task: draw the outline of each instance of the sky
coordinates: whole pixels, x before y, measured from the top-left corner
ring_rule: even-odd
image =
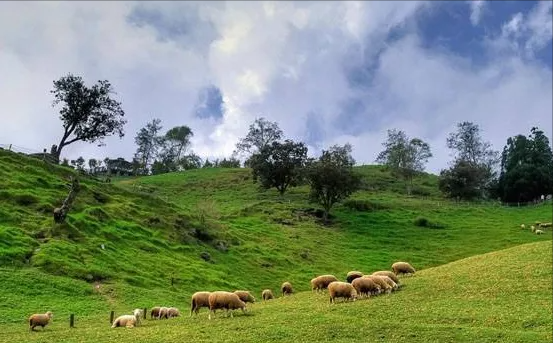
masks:
[[[127,121],[124,138],[107,137],[105,146],[79,142],[66,146],[61,157],[132,158],[136,148],[134,140],[136,132],[154,118],[162,119],[163,132],[176,125],[187,125],[193,129],[192,150],[203,158],[229,157],[239,139],[247,134],[249,125],[259,116],[277,122],[287,138],[306,142],[311,156],[317,156],[330,145],[351,143],[357,164],[373,164],[390,129],[404,130],[409,137],[418,137],[429,143],[434,156],[427,162],[427,171],[438,174],[452,159],[445,140],[461,121],[471,121],[479,125],[483,137],[500,152],[510,136],[529,133],[532,126],[538,126],[552,139],[552,1],[450,1],[232,2],[131,2],[61,2],[1,1],[0,8],[0,144],[11,144],[38,151],[58,143],[63,133],[58,108],[52,107],[52,82],[69,73],[81,76],[89,86],[102,79],[110,81],[124,110]]]

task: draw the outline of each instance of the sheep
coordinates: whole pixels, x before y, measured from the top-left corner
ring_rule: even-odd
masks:
[[[205,307],[209,308],[209,295],[212,293],[204,291],[200,291],[193,294],[191,300],[191,305],[190,316],[191,318],[193,311],[197,315],[199,312],[200,308]]]
[[[144,310],[142,309],[136,309],[133,311],[133,315],[136,317],[137,321],[137,326],[140,322],[140,319],[144,313]]]
[[[553,223],[549,222],[550,223],[541,223],[539,226],[543,228],[545,228],[553,226]]]
[[[255,298],[249,291],[237,290],[233,292],[241,299],[239,300],[241,300],[246,303],[248,302],[253,303],[255,302]]]
[[[274,296],[271,290],[270,289],[266,289],[262,291],[262,298],[264,301],[269,300],[274,298]]]
[[[330,283],[339,280],[333,275],[322,275],[312,279],[310,282],[311,284],[312,291],[319,291],[327,288]]]
[[[536,229],[534,225],[532,225],[531,228],[531,232],[534,233]]]
[[[178,308],[174,307],[169,307],[167,311],[167,318],[179,317],[180,315],[180,310]]]
[[[400,284],[399,277],[398,279],[397,275],[390,271],[377,271],[371,274],[372,275],[380,275],[387,276],[399,286]]]
[[[413,274],[416,272],[415,270],[409,263],[405,262],[395,262],[392,266],[392,271],[397,275],[401,273],[404,274]]]
[[[351,271],[347,273],[346,280],[348,283],[352,283],[352,282],[354,279],[362,277],[364,275],[362,272],[356,271]]]
[[[159,307],[153,307],[150,311],[150,317],[151,319],[155,318],[157,319],[159,317],[160,313],[161,307],[157,306]]]
[[[159,313],[157,319],[161,319],[166,318],[167,320],[168,316],[167,315],[168,307],[161,307],[159,311]]]
[[[545,232],[543,230],[537,229],[535,232],[535,234],[540,235],[538,234],[542,234]]]
[[[520,226],[523,231],[526,227],[525,226],[525,225],[526,224],[521,224]]]
[[[387,293],[391,293],[392,288],[381,276],[377,275],[372,275],[368,276],[364,276],[363,278],[367,278],[370,279],[380,287],[381,291],[381,293],[383,292]]]
[[[292,294],[293,293],[293,289],[291,283],[289,282],[284,282],[281,286],[281,291],[283,296]]]
[[[328,287],[330,299],[330,303],[335,303],[335,298],[341,297],[346,299],[344,301],[350,300],[355,301],[357,297],[357,292],[354,287],[350,284],[346,282],[334,281],[329,284]]]
[[[121,315],[115,319],[111,327],[112,328],[121,327],[125,326],[128,328],[132,328],[136,326],[138,322],[138,317],[135,315]]]
[[[35,331],[34,327],[38,326],[41,326],[43,330],[46,325],[49,324],[50,321],[53,317],[53,313],[50,311],[45,312],[47,313],[41,314],[34,314],[29,317],[29,323],[30,329],[31,331]]]
[[[351,284],[356,290],[359,296],[365,296],[370,297],[370,295],[376,295],[380,293],[381,289],[379,285],[377,284],[371,279],[367,277],[362,277],[360,278],[354,279]]]
[[[209,297],[209,304],[210,312],[208,318],[211,319],[211,312],[215,313],[217,309],[225,309],[227,314],[231,309],[230,316],[233,317],[232,310],[241,309],[243,313],[246,313],[246,303],[244,302],[234,293],[222,291],[217,291],[211,293]]]
[[[391,291],[394,291],[398,289],[398,285],[389,277],[385,275],[375,275],[375,276],[380,278],[384,280],[391,288]]]

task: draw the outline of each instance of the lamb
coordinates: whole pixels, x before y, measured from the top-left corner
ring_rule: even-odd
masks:
[[[113,323],[111,327],[111,328],[122,327],[126,326],[128,328],[132,328],[136,326],[137,326],[139,319],[140,311],[138,312],[135,310],[133,315],[122,315],[116,318]]]
[[[536,230],[535,226],[533,224],[531,227],[531,231],[533,234]]]
[[[378,271],[371,274],[372,275],[380,275],[387,276],[399,286],[400,282],[398,277],[397,276],[397,275],[390,271]]]
[[[356,290],[359,296],[365,296],[370,297],[370,295],[376,295],[380,293],[381,289],[379,285],[375,283],[372,279],[366,277],[362,277],[360,278],[354,279],[351,284]]]
[[[543,230],[537,229],[535,232],[535,234],[540,235],[538,234],[542,234],[545,232]]]
[[[358,271],[351,271],[347,273],[346,280],[348,283],[352,283],[353,280],[359,278],[363,276],[363,273]]]
[[[293,289],[291,283],[289,282],[284,282],[281,286],[281,291],[283,296],[287,295],[291,295],[293,293]]]
[[[217,309],[225,309],[227,314],[231,309],[230,316],[233,317],[232,310],[241,309],[244,314],[246,311],[246,303],[244,302],[234,293],[222,291],[217,291],[211,293],[209,297],[209,305],[210,311],[208,319],[211,319],[211,312],[215,313]]]
[[[334,281],[329,284],[328,287],[330,299],[330,303],[335,303],[335,298],[341,297],[346,299],[344,301],[350,300],[355,301],[357,297],[357,292],[354,287],[350,284],[346,282]]]
[[[50,321],[53,317],[53,313],[50,311],[45,312],[47,313],[41,314],[34,314],[29,317],[29,322],[30,330],[35,332],[34,328],[37,326],[41,326],[43,330],[46,325],[49,324]]]
[[[174,307],[169,307],[167,311],[167,318],[179,317],[180,315],[180,310],[178,308]]]
[[[377,275],[371,275],[369,276],[365,276],[362,278],[366,278],[370,279],[380,287],[381,291],[381,292],[390,293],[391,293],[392,288],[381,276]]]
[[[523,231],[525,228],[525,224],[521,224],[520,226]]]
[[[392,266],[392,271],[397,275],[401,273],[404,274],[414,274],[415,272],[415,270],[409,263],[405,262],[395,262]]]
[[[327,288],[330,283],[339,280],[333,275],[323,275],[316,277],[311,280],[311,285],[312,291],[319,291]]]
[[[255,302],[255,297],[251,295],[251,294],[249,291],[238,290],[234,291],[234,294],[238,295],[239,299],[246,303],[248,302],[253,303]]]
[[[145,310],[142,309],[136,309],[133,311],[133,315],[137,318],[137,326],[140,322],[140,319],[144,313],[143,311]]]
[[[269,300],[274,298],[274,296],[271,290],[270,289],[266,289],[262,291],[262,298],[264,301]]]
[[[191,308],[190,315],[191,317],[193,312],[195,312],[197,316],[199,312],[200,308],[205,307],[209,308],[209,295],[212,293],[204,291],[200,291],[193,294],[191,300]]]

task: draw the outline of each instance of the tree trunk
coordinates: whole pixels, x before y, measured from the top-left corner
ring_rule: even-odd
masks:
[[[78,179],[72,177],[71,180],[72,182],[70,191],[63,203],[61,207],[54,209],[54,221],[57,223],[64,223],[66,216],[69,211],[72,204],[76,196],[80,189],[80,185]]]

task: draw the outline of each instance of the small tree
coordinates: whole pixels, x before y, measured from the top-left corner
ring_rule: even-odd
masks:
[[[439,181],[439,188],[447,197],[467,200],[471,200],[482,196],[484,184],[483,185],[482,180],[489,178],[489,169],[482,165],[476,165],[464,160],[459,160],[451,168],[441,171]]]
[[[77,170],[82,171],[84,171],[85,161],[85,160],[81,155],[75,162],[75,167],[76,165]]]
[[[424,166],[432,154],[430,150],[430,146],[419,138],[414,138],[410,139],[404,132],[394,129],[388,131],[388,136],[387,141],[381,144],[386,148],[377,157],[376,162],[384,164],[391,169],[394,175],[401,177],[405,180],[407,188],[407,193],[411,194],[413,177],[418,173],[424,171]]]
[[[284,143],[274,142],[270,145],[265,146],[257,153],[252,156],[251,161],[252,174],[254,182],[260,181],[261,188],[268,189],[274,187],[279,191],[280,195],[284,194],[288,187],[293,187],[299,185],[302,179],[302,173],[307,161],[307,148],[303,142],[296,143],[287,139]]]
[[[240,161],[237,159],[233,157],[232,157],[228,159],[224,158],[218,163],[218,167],[221,168],[240,168]]]
[[[236,145],[236,150],[234,151],[234,155],[244,154],[248,156],[260,151],[264,147],[282,139],[283,133],[276,122],[271,122],[262,117],[255,119],[253,124],[250,125],[248,133],[246,137],[239,140],[239,141]]]
[[[170,150],[173,157],[174,155],[174,160],[178,163],[182,157],[186,152],[187,149],[190,145],[190,139],[193,135],[192,130],[187,126],[179,126],[171,129],[165,134],[166,148]]]
[[[307,176],[310,187],[310,200],[319,204],[323,207],[324,212],[323,217],[325,223],[328,223],[328,216],[334,204],[347,198],[361,186],[361,177],[352,170],[355,162],[351,155],[352,146],[349,144],[342,146],[333,146],[327,151],[323,151],[321,157],[316,161],[310,162],[307,171]]]
[[[95,174],[97,169],[99,165],[97,160],[93,158],[90,158],[88,161],[89,170],[91,174]]]
[[[124,135],[123,127],[126,122],[123,118],[124,114],[121,103],[111,98],[114,93],[111,85],[107,80],[101,81],[89,88],[80,77],[69,74],[54,82],[54,88],[51,92],[54,96],[53,107],[63,103],[60,113],[60,118],[63,123],[64,132],[59,144],[52,149],[53,156],[58,162],[62,149],[66,146],[75,142],[80,141],[103,144],[103,138],[117,133],[121,139]]]
[[[147,174],[147,170],[151,163],[157,156],[158,150],[163,142],[163,138],[159,136],[159,133],[162,128],[161,124],[161,120],[156,118],[151,121],[152,122],[147,123],[145,127],[140,129],[135,137],[135,142],[137,145],[137,150],[135,154],[135,158],[140,161],[143,174]]]

